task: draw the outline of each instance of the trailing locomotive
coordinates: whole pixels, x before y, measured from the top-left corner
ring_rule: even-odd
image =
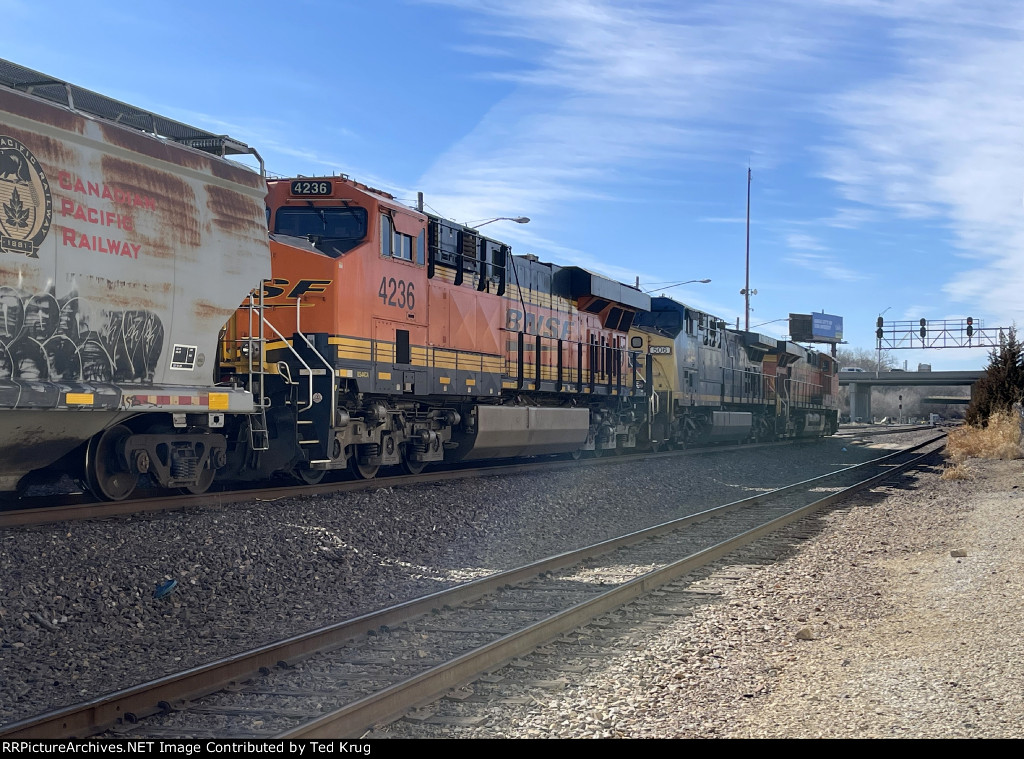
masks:
[[[13,490],[33,471],[55,466],[71,472],[101,498],[123,499],[146,477],[160,487],[203,492],[215,481],[247,481],[285,475],[310,484],[341,469],[367,479],[396,464],[415,474],[431,463],[553,454],[582,455],[674,444],[826,434],[836,429],[834,360],[758,334],[730,330],[714,317],[581,269],[542,262],[463,225],[404,206],[388,194],[342,176],[267,180],[225,157],[256,152],[242,143],[156,116],[6,62],[0,64],[0,316],[0,490]]]
[[[838,427],[838,381],[836,360],[828,355],[758,333],[728,329],[722,320],[666,297],[654,297],[649,311],[639,314],[630,337],[631,347],[650,355],[651,366],[649,438],[655,447],[662,444],[675,445],[728,441],[753,441],[833,434]]]

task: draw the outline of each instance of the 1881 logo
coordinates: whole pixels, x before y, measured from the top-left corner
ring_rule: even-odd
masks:
[[[28,149],[16,139],[0,135],[0,247],[4,251],[37,257],[39,247],[48,233],[52,219],[52,200],[48,182],[37,160]]]

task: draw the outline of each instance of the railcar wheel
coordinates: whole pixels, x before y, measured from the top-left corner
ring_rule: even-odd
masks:
[[[367,465],[361,464],[357,461],[353,461],[353,471],[358,479],[367,480],[375,478],[381,465]]]
[[[427,462],[421,462],[411,461],[408,459],[403,457],[401,465],[403,471],[411,475],[417,475],[421,473],[427,465]]]
[[[291,474],[296,480],[305,485],[316,485],[323,481],[326,475],[326,470],[294,469]]]
[[[213,483],[216,473],[214,469],[207,467],[202,472],[198,478],[196,485],[188,485],[181,488],[181,492],[195,495],[199,495],[205,493]]]
[[[135,490],[139,476],[128,471],[122,461],[123,457],[121,449],[124,442],[133,432],[123,425],[117,425],[98,434],[91,439],[86,449],[84,471],[87,487],[96,496],[105,500],[118,501],[126,498]]]
[[[581,449],[577,449],[572,451],[569,455],[574,460],[579,460],[583,457],[584,451]]]

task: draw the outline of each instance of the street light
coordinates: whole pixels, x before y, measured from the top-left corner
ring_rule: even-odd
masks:
[[[471,222],[467,222],[466,226],[476,228],[478,228],[496,221],[502,220],[506,220],[521,224],[525,224],[530,222],[530,217],[520,216],[518,217],[497,217],[482,221],[478,223]]]
[[[650,293],[656,290],[665,290],[693,283],[697,283],[706,284],[711,282],[711,279],[702,279],[696,280],[697,279],[674,283],[642,290],[645,293]]]

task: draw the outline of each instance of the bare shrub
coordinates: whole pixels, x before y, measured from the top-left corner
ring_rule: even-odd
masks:
[[[944,468],[942,473],[939,479],[946,480],[973,480],[974,476],[964,462],[960,461]]]
[[[987,426],[963,426],[950,431],[947,440],[946,453],[955,466],[970,458],[980,458],[1010,460],[1022,458],[1020,421],[1012,411],[998,411],[989,416]],[[952,476],[947,478],[944,472],[943,479],[954,479]]]

